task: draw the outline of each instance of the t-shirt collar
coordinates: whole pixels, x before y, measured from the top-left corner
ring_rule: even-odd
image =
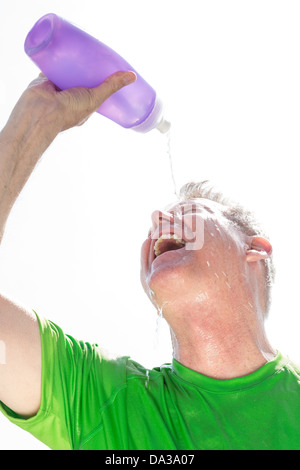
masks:
[[[283,357],[278,350],[276,356],[272,361],[268,362],[260,368],[252,373],[241,377],[223,380],[216,379],[202,374],[186,367],[174,358],[172,361],[172,368],[174,373],[181,379],[203,389],[218,392],[224,392],[244,389],[252,387],[265,380],[271,376],[279,372],[288,361],[288,359]]]

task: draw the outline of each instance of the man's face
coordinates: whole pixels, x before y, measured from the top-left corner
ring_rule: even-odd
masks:
[[[170,207],[164,211],[155,211],[152,215],[152,226],[145,241],[142,246],[141,255],[141,279],[144,289],[151,300],[158,309],[162,309],[164,316],[168,309],[180,304],[198,300],[203,302],[212,299],[217,300],[218,296],[224,296],[224,289],[227,291],[235,287],[235,281],[245,267],[245,237],[232,226],[222,213],[222,205],[206,199],[195,199],[182,202]]]

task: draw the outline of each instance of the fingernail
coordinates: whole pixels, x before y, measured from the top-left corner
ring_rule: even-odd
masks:
[[[123,81],[125,85],[127,85],[136,81],[137,77],[135,73],[132,71],[129,72],[124,76]]]

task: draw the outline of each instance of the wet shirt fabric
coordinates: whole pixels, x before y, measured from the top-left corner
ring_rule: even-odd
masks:
[[[113,450],[189,450],[206,449],[251,450],[270,449],[281,450],[300,449],[300,400],[299,369],[279,353],[275,359],[250,375],[228,380],[218,380],[205,376],[187,368],[175,360],[171,363],[149,370],[127,357],[109,358],[98,346],[78,341],[67,335],[52,322],[39,318],[42,342],[42,392],[40,409],[34,417],[23,419],[1,403],[1,410],[8,419],[33,435],[52,449]]]

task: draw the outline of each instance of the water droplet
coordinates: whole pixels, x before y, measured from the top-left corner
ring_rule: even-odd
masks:
[[[219,280],[219,277],[217,273],[214,273],[214,274]]]
[[[149,382],[149,370],[146,371],[146,376],[145,387],[148,388]]]
[[[210,267],[210,265],[209,261],[206,261],[208,267]]]
[[[202,292],[204,293],[199,293],[197,296],[197,300],[201,302],[208,299],[209,297],[207,293],[208,292]]]
[[[156,326],[155,331],[154,344],[154,348],[156,349],[158,348],[159,340],[160,329],[163,318],[162,312],[162,308],[158,308],[157,311]]]

